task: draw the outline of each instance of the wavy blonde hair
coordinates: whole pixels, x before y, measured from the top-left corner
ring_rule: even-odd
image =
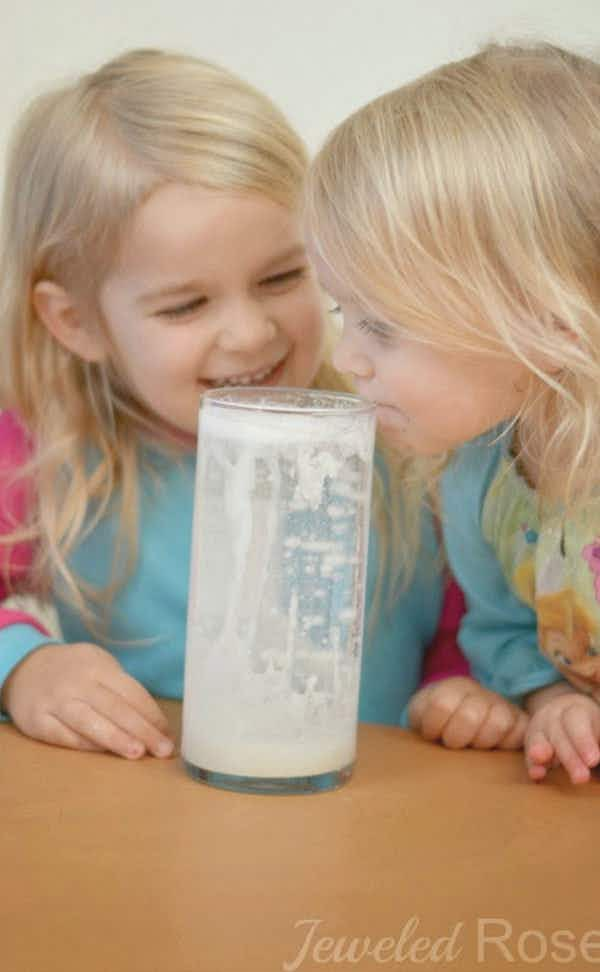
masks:
[[[153,416],[133,396],[112,364],[86,362],[64,348],[39,320],[32,302],[33,287],[42,279],[54,280],[79,297],[98,316],[96,297],[118,251],[119,242],[137,208],[160,186],[175,181],[226,191],[259,193],[293,210],[299,209],[307,162],[304,145],[269,99],[224,69],[196,58],[154,50],[130,51],[74,82],[38,97],[23,115],[12,140],[5,186],[2,245],[0,255],[0,336],[3,352],[0,364],[0,407],[14,410],[32,436],[33,455],[20,474],[31,483],[35,497],[28,523],[0,539],[8,547],[24,540],[35,543],[34,587],[46,596],[58,577],[62,594],[97,633],[97,619],[136,564],[140,443],[156,442]],[[111,585],[95,590],[74,574],[69,565],[70,553],[114,506],[117,495],[119,520]],[[316,387],[343,388],[344,384],[326,358],[315,380]],[[390,511],[379,489],[378,518],[382,538],[389,536]],[[176,457],[178,444],[164,442],[162,447]],[[90,468],[90,446],[97,452],[98,462]]]
[[[600,444],[600,66],[593,61],[547,44],[489,46],[475,56],[442,67],[371,102],[348,118],[330,135],[315,161],[308,179],[307,214],[318,252],[361,303],[410,329],[417,339],[445,348],[520,360],[528,367],[531,378],[522,410],[515,418],[518,446],[541,472],[537,485],[539,498],[571,505],[590,501],[598,492]]]

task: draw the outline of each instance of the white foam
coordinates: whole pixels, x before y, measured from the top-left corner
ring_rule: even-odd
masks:
[[[333,443],[346,453],[355,453],[364,460],[369,457],[374,414],[368,413],[354,417],[347,411],[332,410],[322,414],[295,412],[262,411],[258,416],[250,410],[220,407],[207,402],[200,410],[199,423],[199,441],[205,436],[233,442],[243,442],[245,446],[300,446],[306,444],[317,445],[327,443]]]

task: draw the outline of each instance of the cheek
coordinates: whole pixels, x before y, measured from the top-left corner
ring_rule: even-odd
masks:
[[[102,307],[110,348],[110,354],[117,369],[126,376],[135,377],[143,377],[144,371],[152,367],[153,348],[155,343],[152,337],[152,328],[146,321],[140,322],[127,306],[121,308],[118,301],[108,302]]]
[[[184,343],[147,329],[143,335],[139,334],[135,337],[132,332],[119,348],[123,368],[130,377],[131,381],[139,388],[157,387],[162,382],[167,382],[189,372],[194,358],[189,349]]]
[[[377,383],[381,388],[390,404],[403,402],[415,405],[430,404],[429,388],[432,384],[427,373],[427,369],[409,353],[400,353],[391,346],[371,340],[366,351],[374,369]]]
[[[305,350],[307,354],[319,353],[325,337],[325,313],[320,299],[315,295],[309,294],[300,297],[293,306],[288,308],[288,315],[286,319],[288,323],[287,331],[300,349]]]
[[[452,425],[455,419],[461,419],[472,411],[477,395],[470,377],[464,373],[464,369],[450,367],[436,356],[431,358],[426,357],[420,361],[408,361],[406,371],[415,395],[423,402],[423,407],[439,415],[442,422]]]

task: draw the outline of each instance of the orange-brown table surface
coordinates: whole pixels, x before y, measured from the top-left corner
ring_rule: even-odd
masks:
[[[544,786],[528,783],[520,754],[447,752],[404,731],[376,726],[360,726],[358,765],[349,784],[330,793],[289,797],[242,795],[211,788],[188,779],[178,759],[130,762],[104,754],[79,753],[46,746],[21,736],[11,725],[0,725],[0,968],[5,972],[313,972],[318,969],[455,968],[593,968],[600,959],[599,829],[600,783],[571,788],[559,772]],[[164,702],[174,727],[179,725],[180,705]],[[504,936],[503,947],[489,940]]]

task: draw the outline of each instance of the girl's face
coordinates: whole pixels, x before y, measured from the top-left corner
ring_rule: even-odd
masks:
[[[136,212],[114,267],[100,290],[100,306],[119,367],[137,397],[167,425],[195,436],[200,399],[206,390],[229,384],[310,386],[319,367],[323,335],[323,303],[318,286],[307,260],[299,220],[291,211],[258,194],[232,194],[179,183],[159,187]]]
[[[460,352],[454,353],[422,343],[395,322],[376,318],[343,292],[340,284],[322,264],[317,261],[323,287],[338,301],[344,320],[343,334],[334,354],[334,364],[339,370],[350,374],[360,394],[377,404],[377,417],[381,430],[390,443],[422,455],[435,455],[454,449],[515,415],[523,402],[530,378],[530,371],[517,360],[502,360],[483,354]]]

